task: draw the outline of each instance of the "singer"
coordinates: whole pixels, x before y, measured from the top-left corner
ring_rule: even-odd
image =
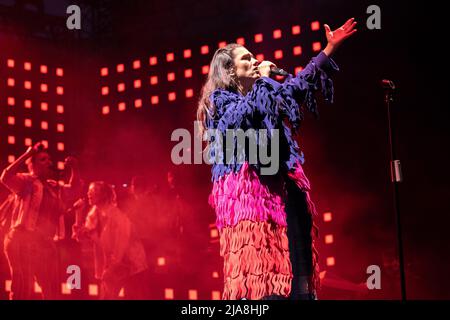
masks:
[[[63,213],[68,201],[75,198],[81,190],[81,182],[78,172],[76,159],[72,157],[66,158],[65,166],[71,170],[70,184],[60,185],[53,179],[53,174],[51,158],[41,143],[37,143],[35,146],[31,147],[15,161],[3,170],[0,180],[15,196],[15,200],[11,215],[11,225],[4,241],[4,251],[9,264],[12,280],[10,299],[28,300],[33,299],[35,277],[42,290],[43,299],[58,299],[60,290],[60,284],[57,265],[58,261],[54,240],[60,238],[64,229]],[[23,163],[27,163],[29,173],[20,173],[19,171]]]
[[[276,66],[270,61],[259,62],[245,47],[235,44],[230,44],[216,51],[210,64],[209,74],[202,90],[197,112],[197,117],[201,124],[200,132],[211,129],[220,131],[225,140],[227,130],[279,130],[279,150],[280,168],[275,176],[261,175],[260,168],[264,165],[260,163],[250,165],[248,160],[251,155],[245,149],[245,162],[235,156],[224,164],[215,162],[217,150],[224,150],[218,139],[208,139],[211,155],[213,188],[208,201],[216,211],[216,224],[220,234],[220,253],[224,260],[224,284],[223,299],[287,299],[304,300],[317,299],[317,290],[319,285],[317,253],[313,242],[318,233],[312,219],[315,213],[314,205],[309,196],[310,184],[302,169],[304,157],[295,139],[305,109],[317,115],[317,106],[314,94],[320,88],[326,101],[333,102],[333,84],[330,76],[339,69],[330,57],[343,41],[355,33],[355,22],[353,18],[332,32],[328,25],[324,25],[328,45],[296,76],[288,76],[284,82],[280,83],[270,78],[271,72]],[[234,140],[235,151],[237,146]]]

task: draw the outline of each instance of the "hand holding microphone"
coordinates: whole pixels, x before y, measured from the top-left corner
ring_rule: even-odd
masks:
[[[258,66],[259,71],[261,76],[263,76],[268,77],[277,75],[284,76],[288,76],[289,74],[285,71],[284,70],[277,67],[273,62],[265,60],[261,62]]]

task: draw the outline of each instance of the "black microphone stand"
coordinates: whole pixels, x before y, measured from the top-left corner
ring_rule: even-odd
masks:
[[[391,102],[393,102],[393,94],[396,87],[392,81],[383,79],[381,83],[384,90],[384,99],[387,111],[390,153],[390,163],[391,179],[393,186],[393,193],[394,207],[396,216],[397,236],[397,241],[399,261],[400,276],[401,296],[403,301],[406,301],[406,287],[405,272],[403,250],[402,235],[400,211],[398,186],[402,179],[402,175],[400,163],[400,160],[396,159],[395,147],[393,137],[393,124],[391,118]]]

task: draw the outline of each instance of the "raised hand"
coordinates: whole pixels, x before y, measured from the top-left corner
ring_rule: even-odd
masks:
[[[325,24],[324,25],[327,41],[327,46],[324,51],[328,55],[332,54],[340,45],[345,40],[354,34],[358,30],[355,27],[357,23],[354,18],[350,18],[339,28],[338,28],[333,31],[330,29],[329,25]]]

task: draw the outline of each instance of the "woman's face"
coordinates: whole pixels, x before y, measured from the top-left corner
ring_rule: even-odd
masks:
[[[101,187],[98,185],[94,183],[91,183],[89,187],[87,195],[88,197],[89,203],[91,206],[100,204],[102,202],[103,198],[101,191]]]
[[[238,47],[233,50],[234,62],[235,68],[235,72],[238,82],[242,85],[244,89],[248,90],[252,86],[256,79],[257,79],[261,76],[258,69],[259,61],[255,59],[252,53],[248,51],[245,47]]]

